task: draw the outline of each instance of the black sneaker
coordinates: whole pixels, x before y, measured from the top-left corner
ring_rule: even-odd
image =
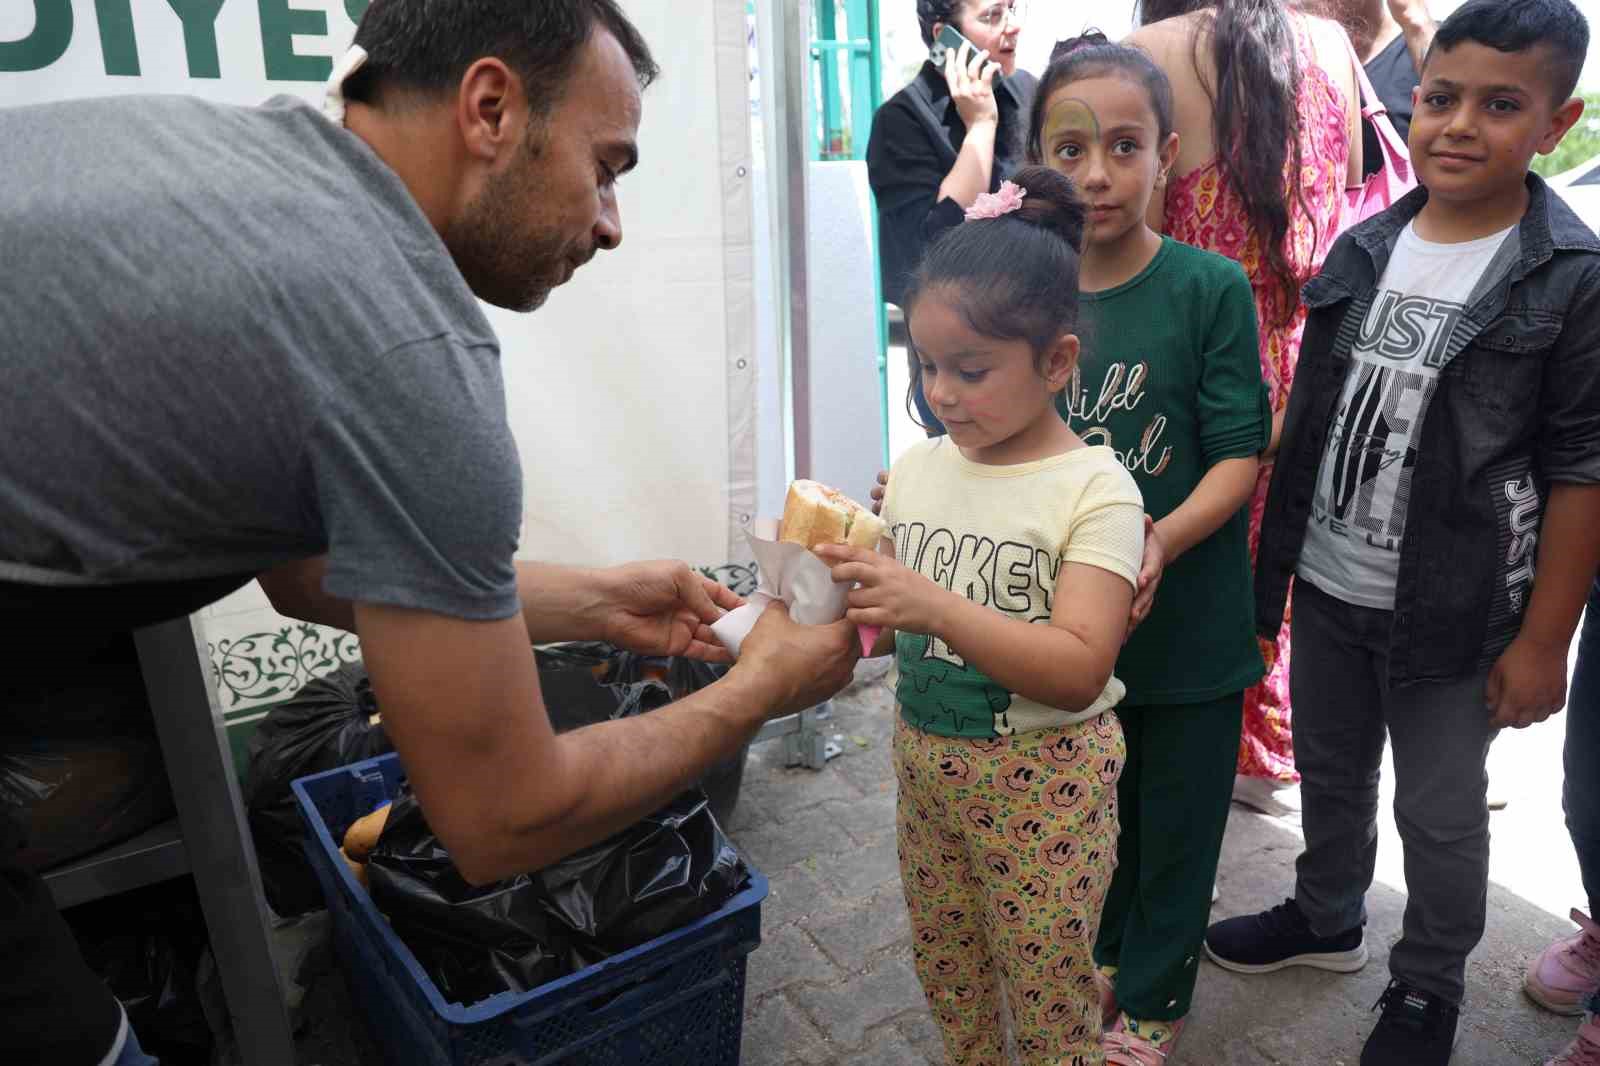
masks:
[[[1345,973],[1354,972],[1364,967],[1368,958],[1363,929],[1359,927],[1333,937],[1317,937],[1295,901],[1291,900],[1264,912],[1224,920],[1209,926],[1204,943],[1207,954],[1217,965],[1237,973],[1267,973],[1293,966],[1304,966]]]
[[[1447,1066],[1453,1052],[1460,1009],[1431,994],[1392,980],[1374,1009],[1382,1008],[1382,1016],[1366,1042],[1359,1066]]]

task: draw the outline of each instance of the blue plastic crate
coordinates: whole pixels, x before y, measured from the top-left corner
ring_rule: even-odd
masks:
[[[447,1002],[407,946],[396,936],[337,852],[347,826],[396,794],[405,775],[396,755],[388,755],[294,781],[293,790],[308,831],[307,850],[331,912],[335,944],[353,997],[390,1063],[446,1066],[736,1066],[740,1059],[746,956],[760,944],[760,904],[769,891],[766,878],[751,868],[751,884],[715,913],[664,936],[523,994],[506,993],[468,1006]]]

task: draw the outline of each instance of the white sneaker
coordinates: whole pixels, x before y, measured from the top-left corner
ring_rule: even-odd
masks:
[[[1298,819],[1301,813],[1300,790],[1298,784],[1287,785],[1271,779],[1236,775],[1232,793],[1233,801],[1264,814],[1274,817]]]

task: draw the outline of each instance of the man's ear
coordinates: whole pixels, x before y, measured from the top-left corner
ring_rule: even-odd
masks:
[[[520,79],[498,58],[484,57],[473,63],[464,74],[458,87],[455,115],[466,153],[489,164],[506,157],[527,133],[528,119],[527,102]]]
[[[1538,148],[1539,153],[1547,155],[1554,151],[1564,137],[1580,119],[1585,107],[1584,99],[1575,96],[1564,103],[1553,114],[1550,126],[1542,138]]]

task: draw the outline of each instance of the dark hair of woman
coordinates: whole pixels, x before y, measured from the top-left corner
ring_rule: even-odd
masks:
[[[1301,200],[1301,159],[1297,102],[1300,77],[1296,43],[1285,0],[1139,0],[1139,19],[1144,25],[1208,8],[1216,10],[1210,33],[1217,83],[1208,87],[1213,113],[1213,136],[1222,177],[1239,193],[1270,273],[1286,297],[1280,305],[1287,319],[1298,305],[1300,282],[1289,260],[1286,244],[1290,228],[1290,203]],[[1197,39],[1196,70],[1201,71]]]
[[[1026,192],[1018,209],[997,218],[969,220],[947,231],[929,247],[908,285],[904,306],[908,322],[914,317],[917,300],[935,291],[952,305],[975,333],[998,340],[1025,340],[1040,361],[1060,336],[1077,328],[1079,308],[1078,285],[1079,258],[1083,242],[1085,210],[1071,180],[1047,167],[1033,165],[1020,168],[1009,180]],[[911,418],[921,425],[912,399],[922,386],[921,361],[913,346],[909,354],[911,369],[906,405]]]
[[[933,27],[936,23],[953,24],[962,6],[963,0],[918,0],[916,5],[919,26],[925,45],[931,47],[934,39]]]

